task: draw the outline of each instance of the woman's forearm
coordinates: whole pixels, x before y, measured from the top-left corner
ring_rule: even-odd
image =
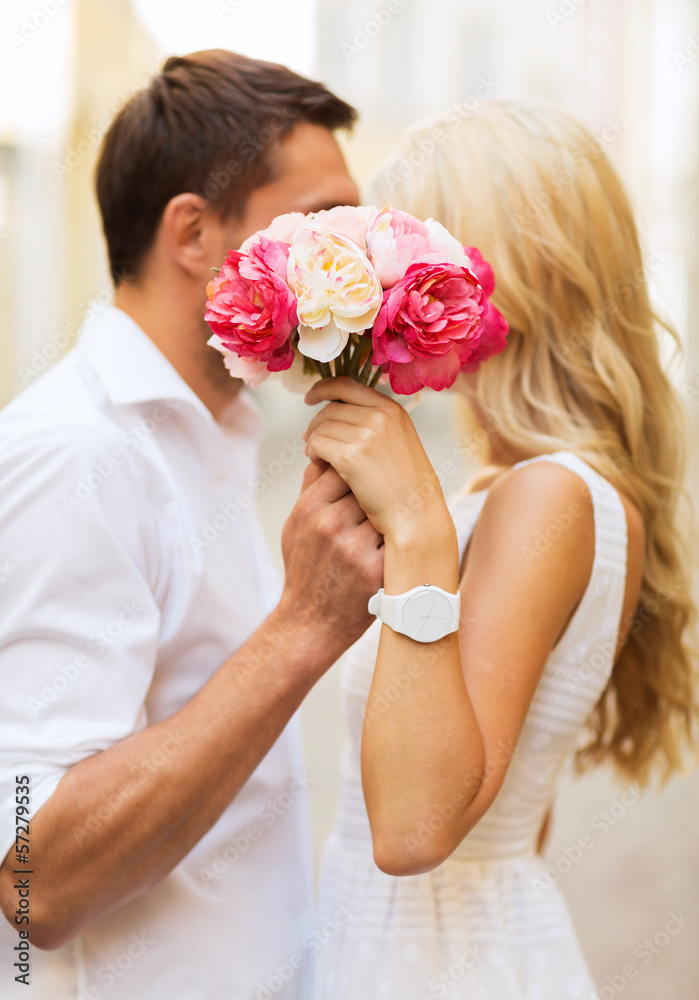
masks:
[[[450,854],[468,830],[467,813],[480,784],[484,762],[483,742],[463,676],[457,632],[431,643],[419,643],[384,624],[365,718],[362,741],[362,780],[372,832],[375,859],[379,867],[391,874],[412,874],[434,867]],[[386,536],[384,589],[387,595],[398,595],[426,582],[455,594],[458,587],[458,548],[453,523],[439,511],[434,518],[420,519],[431,527],[412,528]]]

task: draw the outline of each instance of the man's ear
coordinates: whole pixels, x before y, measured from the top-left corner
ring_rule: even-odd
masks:
[[[170,258],[193,277],[202,278],[208,274],[210,266],[204,247],[206,241],[202,239],[202,230],[205,225],[206,210],[209,204],[206,199],[192,192],[186,192],[173,197],[166,206],[161,221],[160,228],[163,245]]]

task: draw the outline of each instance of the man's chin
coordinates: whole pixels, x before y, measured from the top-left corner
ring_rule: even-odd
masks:
[[[229,399],[234,399],[239,393],[244,384],[243,380],[232,376],[226,367],[221,353],[215,348],[205,343],[204,348],[207,380],[216,387],[216,390]],[[211,330],[206,327],[207,341],[211,336]]]
[[[232,400],[236,398],[245,384],[242,379],[231,376],[225,367],[221,364],[221,370],[216,373],[216,383],[217,387],[225,398]]]

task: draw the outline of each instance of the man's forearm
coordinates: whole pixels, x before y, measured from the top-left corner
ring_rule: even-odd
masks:
[[[167,875],[214,824],[281,733],[309,689],[335,656],[334,643],[313,642],[308,628],[291,624],[291,618],[278,609],[177,714],[74,766],[63,777],[54,794],[30,823],[33,867],[32,942],[40,948],[58,948],[89,923],[149,889]],[[12,921],[16,907],[11,853],[0,868],[0,895],[6,916]],[[327,662],[317,660],[324,652]]]

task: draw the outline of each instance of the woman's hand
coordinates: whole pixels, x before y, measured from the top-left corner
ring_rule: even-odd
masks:
[[[433,538],[443,529],[447,534],[454,529],[440,485],[409,416],[399,404],[382,394],[346,376],[318,381],[306,395],[306,402],[312,405],[328,400],[328,405],[314,417],[304,435],[307,455],[312,459],[328,462],[347,483],[375,529],[387,539],[410,538],[416,530],[429,526],[429,533]]]

